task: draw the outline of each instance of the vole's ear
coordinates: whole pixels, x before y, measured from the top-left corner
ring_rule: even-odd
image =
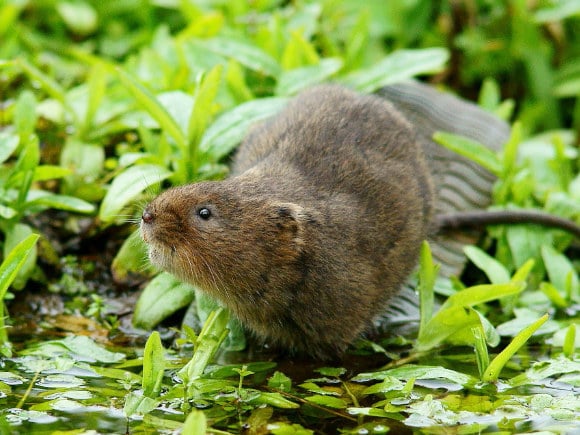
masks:
[[[269,215],[270,221],[275,225],[275,231],[279,233],[278,237],[281,242],[296,246],[302,246],[304,243],[305,224],[309,219],[307,211],[300,205],[293,203],[272,202],[269,206]]]

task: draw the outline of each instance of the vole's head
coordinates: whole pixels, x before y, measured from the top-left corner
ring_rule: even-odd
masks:
[[[233,296],[230,292],[258,292],[267,287],[272,274],[278,273],[282,270],[291,269],[299,262],[304,242],[304,217],[302,208],[295,204],[278,202],[266,197],[241,191],[234,178],[223,182],[207,182],[187,185],[166,191],[153,200],[143,211],[140,229],[143,240],[148,244],[150,260],[154,265],[175,275],[182,280],[198,286],[223,301]]]

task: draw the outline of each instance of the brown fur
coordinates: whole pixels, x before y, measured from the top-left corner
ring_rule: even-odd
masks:
[[[433,192],[427,167],[411,126],[387,101],[374,96],[363,96],[336,86],[321,86],[305,92],[293,100],[282,113],[254,128],[239,149],[230,178],[223,181],[192,184],[168,190],[146,207],[141,227],[143,238],[149,245],[151,262],[185,281],[198,286],[230,309],[252,332],[273,344],[307,353],[322,358],[339,354],[366,329],[399,289],[416,264],[421,242],[427,235],[432,212]],[[205,221],[196,212],[203,207],[210,209],[211,217]]]

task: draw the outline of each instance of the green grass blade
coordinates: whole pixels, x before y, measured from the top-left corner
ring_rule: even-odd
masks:
[[[219,308],[211,313],[206,320],[195,344],[195,350],[191,360],[177,373],[182,377],[188,386],[191,386],[196,380],[200,378],[211,359],[227,335],[228,331],[227,327],[229,319],[229,312],[223,308]]]
[[[26,259],[39,237],[39,234],[31,234],[15,246],[6,257],[0,266],[0,300],[3,300],[9,287],[16,276],[20,267],[25,263]]]
[[[523,291],[525,287],[525,283],[519,282],[509,282],[511,283],[499,284],[486,284],[469,287],[454,294],[449,297],[442,307],[462,306],[473,306],[515,294]]]
[[[15,246],[6,257],[0,266],[0,348],[4,348],[8,338],[7,332],[5,327],[4,310],[4,298],[9,287],[17,276],[19,270],[25,263],[28,257],[39,237],[39,234],[31,234]]]
[[[106,93],[106,79],[109,68],[103,63],[96,63],[92,68],[88,80],[88,93],[89,93],[86,112],[81,131],[81,137],[84,137],[90,130],[94,123],[94,119],[98,109]]]
[[[433,136],[434,140],[446,148],[475,162],[491,172],[498,177],[502,171],[502,163],[496,154],[486,146],[480,143],[462,136],[444,132],[436,132]]]
[[[563,346],[563,352],[566,357],[573,359],[575,352],[576,328],[576,324],[572,323],[567,329]]]
[[[517,336],[515,336],[508,346],[493,359],[486,370],[483,375],[482,380],[486,382],[493,382],[497,381],[502,370],[509,360],[527,341],[548,319],[550,315],[546,314],[520,332]]]
[[[480,326],[472,328],[472,333],[474,337],[474,347],[478,369],[481,378],[487,369],[489,365],[489,354],[487,348],[487,344],[485,338],[485,334]]]
[[[179,148],[184,151],[187,149],[187,140],[186,136],[177,123],[149,90],[148,90],[133,77],[119,67],[116,70],[119,77],[124,86],[127,88],[141,107],[148,112],[151,117],[156,120],[162,130],[174,139]]]
[[[196,164],[195,156],[199,142],[213,114],[212,106],[216,97],[218,92],[223,70],[222,65],[217,65],[204,76],[199,82],[194,95],[194,101],[188,125],[188,139],[190,146],[190,151],[187,157],[192,164]]]
[[[424,241],[421,248],[420,258],[419,281],[418,287],[420,300],[420,317],[419,336],[423,335],[426,327],[433,314],[434,300],[434,287],[439,265],[434,265],[431,251],[428,242]]]
[[[18,62],[19,65],[31,81],[37,82],[44,91],[53,98],[64,104],[65,100],[65,91],[60,85],[60,84],[37,68],[26,60],[24,59],[19,59]]]

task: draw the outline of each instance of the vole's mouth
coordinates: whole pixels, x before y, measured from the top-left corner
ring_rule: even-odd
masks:
[[[148,244],[148,256],[151,263],[155,266],[159,268],[167,271],[172,272],[174,268],[173,265],[173,255],[175,255],[175,251],[168,247],[162,244],[156,243],[150,240]]]

